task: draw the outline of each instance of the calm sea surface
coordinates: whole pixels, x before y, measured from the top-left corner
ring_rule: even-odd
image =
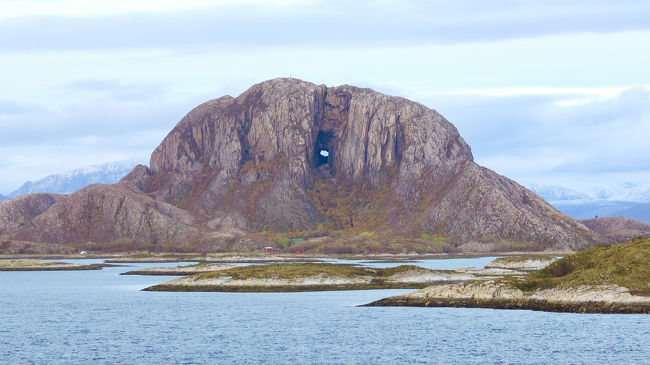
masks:
[[[356,306],[388,296],[404,293],[410,290],[387,290],[291,293],[178,293],[144,292],[139,290],[167,280],[173,277],[119,276],[121,272],[164,264],[130,264],[130,267],[105,268],[99,271],[39,272],[0,272],[0,364],[40,363],[119,363],[142,364],[181,363],[390,363],[555,364],[650,364],[650,315],[617,315],[571,314],[481,309],[427,308],[368,308]],[[491,258],[426,260],[414,264],[432,268],[448,268],[485,265]],[[102,262],[98,260],[69,260],[79,262]],[[390,264],[372,264],[376,266],[394,266]]]

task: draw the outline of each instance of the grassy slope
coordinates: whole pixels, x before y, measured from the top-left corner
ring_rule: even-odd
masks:
[[[600,245],[566,256],[543,269],[530,274],[521,282],[516,283],[517,287],[525,291],[531,291],[537,289],[560,287],[560,288],[573,287],[581,285],[593,285],[614,284],[628,288],[633,294],[650,296],[650,238],[638,237],[630,240],[625,243],[616,245]]]

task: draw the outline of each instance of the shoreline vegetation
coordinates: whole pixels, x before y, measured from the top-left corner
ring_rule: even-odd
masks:
[[[470,281],[462,283],[431,286],[408,294],[386,298],[365,305],[368,306],[466,307],[505,309],[523,309],[562,312],[591,313],[650,313],[650,238],[638,237],[622,244],[609,246],[603,245],[597,246],[566,256],[539,270],[534,271],[522,278],[504,278],[480,282]]]

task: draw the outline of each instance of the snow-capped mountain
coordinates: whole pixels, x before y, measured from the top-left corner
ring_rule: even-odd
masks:
[[[638,220],[643,222],[650,223],[650,185],[641,185],[629,183],[622,183],[606,186],[597,186],[585,188],[583,192],[558,185],[545,185],[529,184],[528,188],[542,197],[559,210],[568,215],[578,219],[588,219],[596,217],[613,216],[621,216]]]
[[[582,200],[593,200],[588,194],[571,189],[563,186],[557,185],[547,185],[529,184],[527,187],[534,192],[549,202],[567,201]]]
[[[19,188],[9,194],[8,198],[13,198],[22,195],[32,193],[42,192],[62,194],[68,194],[94,183],[109,184],[117,182],[134,168],[138,163],[134,161],[120,161],[97,165],[89,166],[64,172],[63,174],[51,175],[34,182],[29,181],[25,183]]]

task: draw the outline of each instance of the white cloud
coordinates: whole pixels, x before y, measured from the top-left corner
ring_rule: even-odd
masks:
[[[354,84],[420,101],[444,114],[469,142],[478,161],[510,177],[523,181],[585,184],[585,180],[628,181],[644,178],[650,152],[645,141],[650,130],[647,117],[650,51],[645,45],[650,37],[650,1],[563,1],[523,2],[474,0],[458,1],[381,1],[377,2],[313,1],[107,1],[54,0],[50,1],[0,1],[0,70],[0,84],[11,85],[0,90],[0,193],[17,187],[10,180],[35,179],[61,170],[47,159],[57,156],[66,169],[126,157],[148,155],[170,129],[192,107],[205,100],[226,94],[237,95],[254,83],[274,77],[291,76],[326,85]]]
[[[140,0],[136,1],[130,0],[43,0],[39,1],[21,0],[19,1],[0,1],[2,8],[0,18],[6,18],[30,16],[72,16],[76,17],[85,16],[104,16],[108,15],[150,12],[168,12],[191,9],[204,8],[217,5],[223,5],[239,3],[258,4],[265,2],[260,0]],[[282,4],[290,1],[283,1]]]

